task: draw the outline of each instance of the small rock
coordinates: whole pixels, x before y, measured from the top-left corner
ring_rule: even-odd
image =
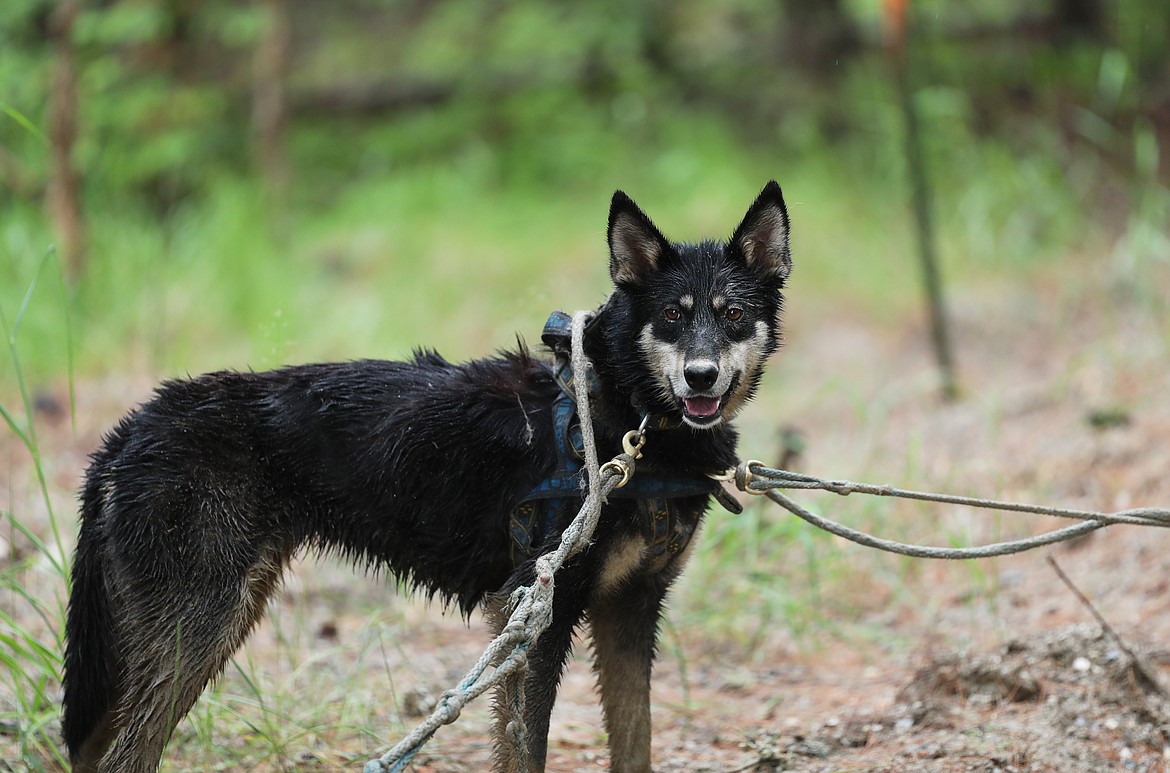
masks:
[[[1086,423],[1095,430],[1103,430],[1129,426],[1131,422],[1131,416],[1128,410],[1119,406],[1108,406],[1094,409],[1087,412],[1085,416]]]
[[[424,717],[434,710],[438,703],[437,698],[429,691],[421,687],[417,687],[405,693],[401,701],[401,709],[404,714],[411,717]]]
[[[832,752],[832,748],[826,743],[815,739],[811,739],[801,743],[795,744],[790,747],[792,752],[806,757],[823,759],[828,757]]]
[[[65,403],[51,390],[45,387],[39,387],[34,392],[32,402],[34,411],[52,422],[60,421],[66,417],[67,411]]]

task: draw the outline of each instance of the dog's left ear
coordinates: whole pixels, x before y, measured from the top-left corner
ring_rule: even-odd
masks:
[[[649,218],[622,190],[614,193],[610,209],[607,236],[610,252],[610,273],[615,284],[638,284],[659,268],[663,258],[671,249],[670,244]]]
[[[782,286],[790,273],[792,265],[789,244],[789,221],[781,189],[776,181],[772,180],[764,188],[750,208],[731,239],[731,245],[739,251],[748,266],[759,271]]]

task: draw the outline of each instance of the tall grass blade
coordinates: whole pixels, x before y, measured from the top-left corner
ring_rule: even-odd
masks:
[[[0,112],[2,112],[39,140],[45,145],[49,146],[49,141],[45,134],[34,124],[20,112],[4,101],[0,101]]]

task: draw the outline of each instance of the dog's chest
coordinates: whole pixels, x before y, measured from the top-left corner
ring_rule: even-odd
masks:
[[[618,511],[602,516],[602,529],[612,529],[613,537],[602,541],[604,548],[602,575],[616,575],[623,578],[636,571],[646,574],[656,574],[665,570],[686,550],[696,531],[706,503],[696,503],[696,497],[691,496],[685,499],[653,497],[613,502],[608,507]],[[581,501],[566,497],[566,500],[536,500],[523,502],[511,512],[509,528],[511,560],[514,568],[551,546],[548,541],[557,521],[564,517],[563,509],[569,503],[579,506]]]
[[[684,504],[679,500],[656,499],[635,501],[637,529],[616,533],[597,560],[600,565],[595,588],[600,595],[607,595],[635,576],[656,575],[666,572],[677,573],[685,561],[686,554],[699,525],[702,510]]]

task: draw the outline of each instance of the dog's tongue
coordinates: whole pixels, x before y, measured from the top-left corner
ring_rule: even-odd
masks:
[[[688,414],[698,417],[706,417],[711,416],[717,413],[719,409],[719,399],[714,397],[698,397],[690,397],[685,399],[685,408]]]

